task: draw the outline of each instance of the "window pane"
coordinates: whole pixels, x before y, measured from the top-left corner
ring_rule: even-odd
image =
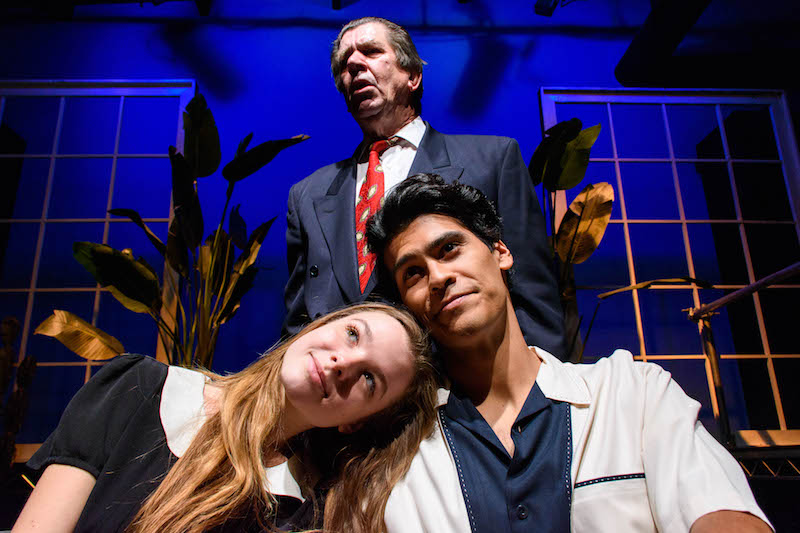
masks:
[[[48,223],[46,227],[45,236],[37,284],[38,287],[92,287],[96,285],[94,278],[73,258],[73,242],[77,241],[102,242],[103,223]]]
[[[619,348],[627,349],[635,355],[639,354],[639,347],[632,296],[630,292],[616,294],[601,301],[596,296],[606,291],[594,290],[578,290],[577,294],[579,311],[582,316],[581,327],[581,340],[586,339],[586,334],[596,309],[597,311],[588,339],[585,345],[584,358],[585,362],[594,362],[599,358],[611,355],[613,351]]]
[[[556,104],[557,121],[562,122],[574,118],[581,119],[583,129],[599,124],[601,125],[601,132],[591,150],[591,157],[611,158],[613,155],[610,130],[609,126],[607,109],[605,104],[569,104]]]
[[[56,161],[52,193],[48,214],[48,218],[105,218],[112,163],[112,159],[77,159],[60,159]]]
[[[738,361],[740,375],[745,395],[745,400],[751,429],[775,429],[779,428],[777,413],[768,374],[767,363],[766,359],[743,359]]]
[[[711,327],[717,351],[720,355],[733,354],[764,354],[752,295],[743,298],[718,309],[711,317]],[[699,289],[700,305],[709,304],[722,297],[733,292],[732,290],[706,289]]]
[[[3,207],[0,218],[32,218],[39,219],[42,215],[44,195],[50,164],[50,159],[20,159],[18,160],[0,160],[0,165],[13,161],[22,165],[16,168],[10,173],[5,173],[5,177],[0,185],[0,203]]]
[[[16,438],[18,443],[42,443],[56,427],[69,401],[83,385],[85,373],[85,367],[43,367],[38,367],[29,390],[30,404],[21,429]]]
[[[62,154],[113,154],[117,127],[120,97],[68,97],[65,102],[65,106],[58,152]]]
[[[737,285],[745,285],[749,283],[746,264],[738,224],[689,224],[687,227],[696,277],[714,284]]]
[[[36,223],[21,223],[19,224],[0,224],[0,287],[7,288],[26,288],[30,286],[32,269],[40,225]]]
[[[679,214],[671,165],[667,163],[620,163],[620,171],[628,219],[679,219]]]
[[[614,125],[614,131],[619,158],[665,158],[669,156],[661,107],[660,105],[612,104],[611,109]]]
[[[755,105],[753,106],[722,106],[722,113],[731,157],[737,159],[778,159],[778,153],[775,141],[773,127],[768,105]]]
[[[688,268],[685,257],[683,238],[680,225],[676,224],[630,224],[629,229],[637,282],[656,279],[683,277],[688,276]]]
[[[0,292],[0,320],[10,317],[16,318],[22,327],[24,321],[27,304],[28,295],[25,293],[6,293]],[[16,340],[13,346],[14,351],[13,356],[15,362],[18,354],[21,332],[20,335]]]
[[[800,261],[800,246],[798,242],[797,231],[793,225],[761,224],[746,224],[745,231],[756,280],[760,279]],[[780,283],[800,283],[800,275],[796,274],[789,279]]]
[[[164,154],[168,152],[168,146],[176,144],[177,118],[179,114],[179,100],[175,97],[125,97],[119,153]]]
[[[796,334],[799,323],[800,313],[798,306],[800,295],[800,289],[767,289],[759,292],[760,301],[771,352],[781,354],[800,354],[800,337]]]
[[[626,286],[631,284],[627,264],[623,228],[622,224],[609,224],[598,247],[588,260],[580,264],[574,265],[574,269],[576,284],[580,286]]]
[[[783,172],[779,164],[735,163],[734,168],[734,176],[743,218],[747,220],[793,220],[791,209],[789,204]]]
[[[800,359],[794,358],[789,359],[774,359],[773,363],[776,375],[782,403],[787,429],[800,429],[800,387],[797,386],[797,377],[800,376]]]
[[[52,150],[59,109],[59,98],[45,97],[7,97],[2,119],[3,123],[21,137],[25,145],[23,153],[30,154],[50,154]]]
[[[682,290],[672,290],[651,289],[638,291],[644,331],[645,345],[648,355],[693,354],[702,354],[702,344],[696,324],[689,320],[687,314],[684,310],[693,307],[692,293],[690,289]]]
[[[51,315],[54,310],[62,310],[71,312],[87,322],[91,322],[94,298],[94,293],[90,292],[72,293],[66,292],[43,293],[39,292],[34,295],[34,303],[31,320],[32,331]],[[41,335],[30,335],[28,339],[27,353],[34,355],[40,362],[78,362],[85,361],[54,338]]]
[[[675,157],[692,159],[699,158],[725,158],[717,120],[715,106],[709,105],[667,105],[667,112]]]
[[[723,392],[728,412],[731,429],[734,431],[750,429],[750,423],[747,411],[745,392],[742,384],[739,365],[737,360],[724,359],[720,361],[720,370],[723,387]]]
[[[714,219],[726,219],[731,220],[737,218],[730,183],[727,164],[723,163],[678,163],[677,168],[682,200],[686,218],[703,220]]]
[[[157,328],[154,321],[146,314],[134,313],[123,306],[109,292],[104,292],[101,297],[97,326],[107,333],[115,337],[123,344],[125,352],[149,355],[155,357],[157,344]]]
[[[165,218],[169,216],[171,188],[171,167],[168,159],[134,159],[122,158],[117,160],[117,165],[112,205],[115,208],[122,208],[135,209],[143,218],[154,217],[160,217]]]

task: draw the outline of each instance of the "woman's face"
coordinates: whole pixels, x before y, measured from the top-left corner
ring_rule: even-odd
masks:
[[[414,362],[407,333],[399,321],[380,311],[369,311],[354,314],[329,323],[297,339],[288,349],[285,355],[280,376],[285,389],[288,413],[299,418],[295,423],[309,427],[339,427],[343,432],[356,429],[353,425],[397,402],[402,396],[411,382],[414,371]]]

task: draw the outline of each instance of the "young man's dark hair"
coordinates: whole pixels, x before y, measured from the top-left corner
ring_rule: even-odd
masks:
[[[385,204],[370,220],[367,225],[367,241],[377,257],[382,257],[386,247],[392,239],[408,227],[419,216],[431,214],[443,215],[456,219],[491,249],[493,244],[502,239],[502,222],[493,205],[481,191],[471,186],[457,182],[447,183],[437,174],[416,174],[401,182],[385,199]]]

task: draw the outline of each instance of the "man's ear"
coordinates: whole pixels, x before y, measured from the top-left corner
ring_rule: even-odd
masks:
[[[513,256],[508,248],[502,240],[501,240],[494,243],[494,248],[493,252],[497,258],[499,269],[506,271],[510,270],[513,265]]]
[[[409,73],[409,80],[408,85],[409,89],[409,93],[413,93],[420,87],[422,79],[422,72],[415,73]]]
[[[349,424],[342,424],[338,426],[338,432],[345,434],[350,434],[355,432],[359,430],[363,427],[364,423],[362,422],[356,422]]]

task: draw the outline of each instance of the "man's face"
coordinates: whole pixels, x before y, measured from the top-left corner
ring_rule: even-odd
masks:
[[[349,110],[357,120],[369,118],[395,107],[406,107],[409,103],[411,93],[419,87],[421,75],[413,75],[399,67],[394,50],[389,42],[386,28],[381,23],[366,23],[349,30],[342,36],[337,59],[341,68],[340,78],[344,96]]]
[[[490,248],[457,220],[443,215],[431,214],[416,219],[390,242],[384,253],[384,262],[395,282],[403,303],[429,327],[434,338],[444,347],[455,348],[465,345],[469,346],[481,336],[494,334],[496,326],[504,324],[507,310],[508,292],[502,273],[513,266],[513,257],[501,240]]]

